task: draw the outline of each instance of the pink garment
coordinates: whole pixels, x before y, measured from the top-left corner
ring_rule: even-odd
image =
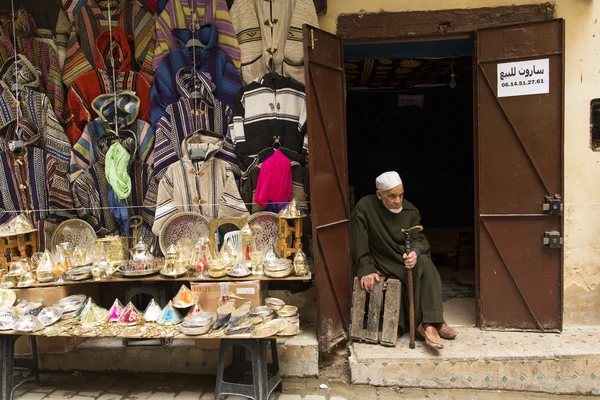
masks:
[[[275,204],[286,203],[290,201],[292,192],[292,181],[291,162],[281,151],[277,150],[261,164],[256,189],[255,198],[255,202],[262,207],[267,206],[269,202]]]

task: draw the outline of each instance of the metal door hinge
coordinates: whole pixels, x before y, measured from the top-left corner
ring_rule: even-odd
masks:
[[[563,210],[563,205],[561,196],[556,193],[553,197],[546,195],[545,197],[546,201],[543,205],[543,211],[551,215],[561,215]]]
[[[560,232],[556,231],[546,231],[544,234],[543,244],[549,248],[554,249],[558,249],[562,248],[563,243],[563,239],[560,235]]]

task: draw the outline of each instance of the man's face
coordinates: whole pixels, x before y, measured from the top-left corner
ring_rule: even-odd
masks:
[[[401,210],[402,206],[404,191],[403,185],[402,184],[386,191],[377,190],[377,196],[383,203],[385,207],[389,210]]]

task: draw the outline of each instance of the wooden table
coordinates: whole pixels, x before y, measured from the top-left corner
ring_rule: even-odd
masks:
[[[111,279],[100,280],[66,281],[61,282],[39,283],[26,287],[13,288],[15,289],[41,288],[93,283],[110,283],[114,282],[131,283],[182,282],[217,282],[240,281],[259,281],[268,283],[274,281],[310,281],[313,275],[309,272],[307,276],[296,276],[292,275],[285,278],[272,278],[265,276],[250,276],[242,278],[225,277],[221,278],[213,278],[207,277],[203,278],[184,276],[177,278],[168,278],[158,274],[144,277],[115,277]],[[0,331],[0,400],[11,400],[14,384],[13,370],[15,366],[14,345],[19,336],[28,336],[33,338],[43,336],[42,331],[30,333],[11,331]],[[203,335],[199,336],[190,336],[179,334],[168,338],[207,339],[235,339],[245,341],[259,341],[261,346],[276,337],[254,339],[251,334],[218,336]],[[111,336],[126,339],[162,339],[158,337],[146,337],[140,334],[134,334]],[[37,378],[37,349],[34,342],[33,361],[28,365]],[[92,334],[88,335],[83,334],[77,337],[89,338],[98,336]],[[73,337],[68,334],[59,334],[54,337]]]

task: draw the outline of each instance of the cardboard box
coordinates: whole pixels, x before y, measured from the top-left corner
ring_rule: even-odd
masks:
[[[61,299],[68,296],[76,294],[83,294],[94,299],[97,303],[99,299],[99,285],[92,283],[88,284],[78,284],[53,287],[18,289],[14,289],[18,299],[25,299],[29,301],[43,301],[45,306],[51,306]],[[39,354],[65,353],[70,351],[86,340],[84,338],[48,337],[43,337],[37,336],[37,346]],[[27,336],[22,336],[15,342],[15,355],[26,355],[31,354],[31,350],[29,346],[29,340]]]
[[[199,283],[192,283],[191,287],[194,294],[199,301],[200,305],[204,311],[215,312],[220,304],[226,303],[228,299],[235,299],[237,308],[246,302],[250,301],[253,308],[263,305],[266,294],[266,285],[261,285],[261,281],[256,280],[254,281],[241,281],[221,282]]]

